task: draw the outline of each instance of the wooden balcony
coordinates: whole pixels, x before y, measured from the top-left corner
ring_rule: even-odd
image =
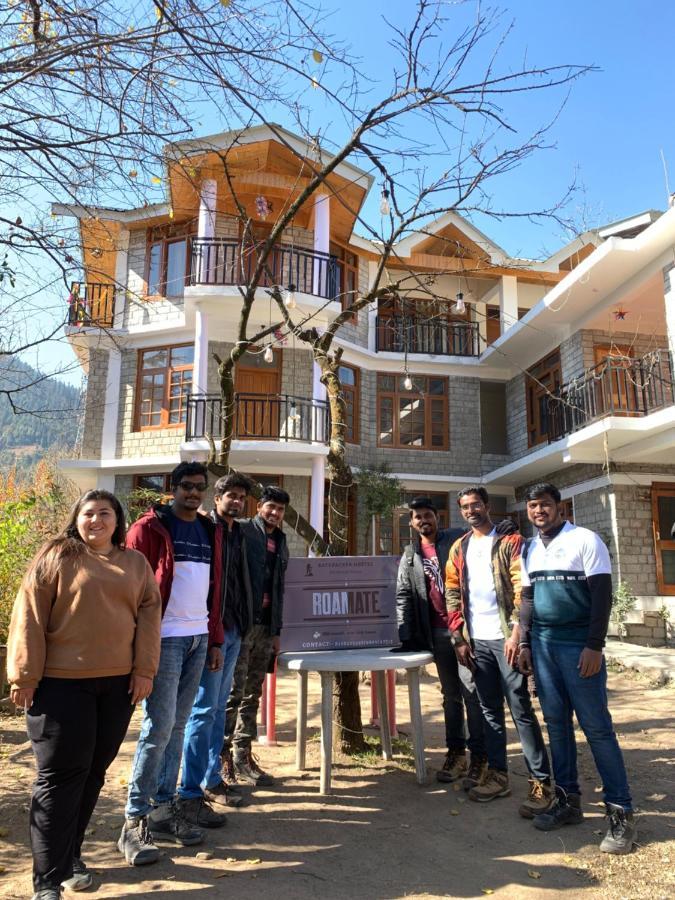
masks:
[[[541,399],[547,404],[547,430],[549,443],[565,437],[606,416],[633,417],[643,417],[674,403],[673,368],[670,353],[666,350],[654,350],[640,359],[618,356],[609,357],[579,378],[563,386],[555,396]]]
[[[68,324],[72,326],[91,326],[105,328],[113,328],[115,307],[115,286],[109,283],[73,282],[69,299]]]
[[[346,279],[341,262],[334,255],[279,244],[274,246],[268,258],[266,270],[259,283],[261,287],[276,285],[287,287],[293,286],[296,291],[328,299],[338,299],[346,288]],[[241,242],[223,239],[206,239],[194,238],[191,242],[191,260],[188,284],[192,286],[202,285],[231,286],[248,284],[254,273],[257,263],[257,255],[254,249],[242,252]]]
[[[249,393],[236,393],[233,429],[233,438],[239,440],[294,442],[316,442],[327,444],[329,436],[329,415],[327,402],[288,395],[272,395]],[[208,434],[218,441],[222,436],[222,400],[219,394],[196,394],[188,396],[186,430],[186,441],[204,439]]]
[[[477,322],[453,321],[443,318],[425,318],[412,315],[376,316],[376,351],[386,351],[413,354],[476,357],[480,355],[480,339]]]

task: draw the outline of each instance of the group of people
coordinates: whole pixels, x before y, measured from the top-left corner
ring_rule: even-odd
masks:
[[[564,520],[559,490],[551,483],[540,483],[529,488],[525,496],[527,516],[534,527],[535,537],[525,541],[509,518],[495,525],[490,518],[489,495],[483,486],[470,486],[458,492],[458,510],[470,529],[441,529],[433,499],[421,495],[410,502],[410,524],[416,538],[404,551],[399,566],[396,597],[399,632],[403,650],[427,650],[433,652],[442,691],[447,754],[437,777],[440,782],[461,782],[471,800],[484,803],[510,795],[504,701],[508,704],[529,774],[529,790],[518,811],[540,830],[549,831],[583,821],[573,714],[588,742],[602,782],[609,825],[599,849],[614,854],[628,853],[638,838],[625,765],[608,709],[604,648],[612,602],[611,562],[607,548],[598,534]],[[551,761],[529,693],[532,676],[548,732]]]
[[[93,882],[82,856],[83,839],[110,764],[118,753],[136,703],[143,701],[143,717],[129,782],[127,803],[118,848],[130,865],[150,864],[160,857],[157,841],[166,840],[186,846],[202,843],[205,829],[225,825],[225,808],[243,803],[239,784],[270,785],[275,780],[257,764],[252,752],[263,680],[278,650],[282,619],[284,577],[289,553],[281,526],[290,495],[278,486],[264,487],[253,518],[241,519],[251,482],[237,473],[220,478],[214,486],[214,510],[207,516],[200,511],[209,482],[205,465],[181,462],[171,474],[172,503],[153,506],[126,531],[124,512],[116,496],[105,490],[88,491],[78,500],[62,534],[45,545],[30,566],[14,606],[8,642],[8,673],[13,701],[24,709],[38,770],[30,806],[30,834],[33,857],[34,900],[57,900],[63,887],[82,891]]]
[[[209,483],[205,465],[183,462],[171,472],[172,503],[154,506],[127,529],[119,500],[105,489],[86,492],[77,502],[62,534],[43,546],[27,572],[13,610],[8,643],[8,672],[13,702],[24,709],[38,770],[29,811],[35,900],[58,900],[62,887],[82,891],[93,882],[82,856],[82,842],[107,772],[124,739],[136,702],[144,705],[118,848],[130,865],[150,864],[159,858],[158,840],[188,846],[202,843],[205,829],[225,825],[225,809],[242,804],[240,784],[271,785],[275,779],[260,768],[252,753],[263,681],[279,648],[288,550],[281,526],[290,497],[281,487],[265,486],[252,519],[241,518],[250,488],[249,479],[233,473],[216,481],[211,514],[200,511]],[[572,715],[576,713],[602,779],[610,827],[600,849],[613,853],[629,853],[637,835],[624,764],[607,706],[603,651],[612,597],[610,555],[597,534],[564,521],[558,490],[544,483],[526,492],[526,509],[537,536],[525,542],[509,519],[493,526],[487,493],[482,486],[464,488],[456,501],[469,530],[439,528],[438,514],[430,497],[416,497],[410,504],[410,525],[417,538],[402,554],[396,587],[397,613],[402,650],[430,649],[435,658],[442,690],[447,756],[436,777],[443,782],[461,781],[472,801],[488,802],[510,794],[504,703],[509,705],[531,779],[519,812],[544,831],[583,820]],[[528,680],[533,674],[548,731],[552,767],[530,696]]]

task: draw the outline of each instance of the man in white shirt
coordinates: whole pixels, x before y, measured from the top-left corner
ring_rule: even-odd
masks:
[[[489,515],[489,496],[481,485],[460,490],[457,501],[462,516],[472,529],[452,546],[446,569],[446,597],[449,613],[449,624],[458,661],[472,671],[485,720],[485,739],[488,758],[488,769],[481,781],[469,790],[469,798],[477,802],[487,802],[510,794],[506,748],[504,698],[508,703],[519,737],[530,776],[529,796],[518,810],[523,817],[530,818],[546,810],[553,800],[549,762],[541,730],[530,700],[526,679],[517,669],[519,630],[514,614],[520,602],[520,559],[522,539],[519,534],[497,535]]]

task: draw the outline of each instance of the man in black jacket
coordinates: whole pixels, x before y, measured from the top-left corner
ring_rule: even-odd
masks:
[[[463,777],[463,787],[467,790],[477,784],[484,772],[487,762],[483,731],[483,717],[470,670],[458,666],[450,635],[445,601],[444,574],[450,548],[463,533],[462,529],[439,529],[437,512],[431,497],[419,496],[410,501],[410,525],[419,537],[405,549],[399,567],[396,596],[399,637],[404,649],[431,651],[434,655],[442,691],[447,749],[446,758],[436,777],[440,782],[454,782]],[[468,742],[465,727],[465,706],[468,726]],[[466,746],[470,750],[470,763],[466,759]]]
[[[258,786],[266,786],[274,783],[274,778],[260,768],[252,755],[251,746],[257,735],[257,714],[264,681],[272,656],[278,652],[282,624],[284,580],[288,559],[287,539],[280,527],[290,498],[287,492],[276,486],[266,486],[261,496],[255,518],[240,522],[245,542],[252,597],[252,613],[251,624],[243,640],[235,669],[232,688],[227,706],[223,752],[223,765],[225,777],[231,785],[234,779]]]

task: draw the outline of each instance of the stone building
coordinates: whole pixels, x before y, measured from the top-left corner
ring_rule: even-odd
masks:
[[[349,410],[348,457],[355,468],[387,462],[408,494],[434,494],[445,523],[458,524],[455,490],[472,482],[485,484],[497,514],[522,514],[524,489],[535,480],[550,479],[560,486],[570,519],[598,530],[610,546],[616,579],[625,581],[647,609],[659,609],[675,595],[675,544],[669,532],[675,519],[675,416],[671,355],[675,333],[675,208],[662,214],[653,210],[582,235],[544,261],[514,259],[467,221],[451,212],[398,243],[385,273],[392,281],[414,272],[420,287],[383,299],[341,329],[337,343],[343,350],[342,382]],[[63,465],[81,487],[106,486],[124,497],[135,485],[165,486],[167,474],[181,458],[205,458],[220,411],[215,354],[227,353],[237,336],[241,285],[254,257],[245,255],[239,216],[219,161],[226,148],[238,195],[252,221],[256,241],[267,239],[278,211],[307,184],[308,147],[302,139],[281,129],[257,127],[235,137],[227,134],[174,146],[165,174],[167,202],[138,209],[93,211],[59,204],[53,212],[78,218],[82,237],[84,280],[73,287],[68,334],[89,380],[79,457]],[[290,336],[270,336],[236,368],[237,411],[231,461],[238,469],[284,485],[315,527],[323,527],[327,417],[324,393],[308,349]],[[372,185],[371,176],[342,161],[319,192],[307,201],[274,249],[267,278],[295,295],[297,319],[306,318],[320,330],[371,284],[380,256],[379,246],[355,233],[356,218]],[[398,553],[408,538],[407,514],[403,510],[365,532],[357,495],[350,507],[351,552]],[[270,324],[274,315],[264,285],[253,307],[249,332]],[[292,552],[304,555],[304,545],[292,534]]]

